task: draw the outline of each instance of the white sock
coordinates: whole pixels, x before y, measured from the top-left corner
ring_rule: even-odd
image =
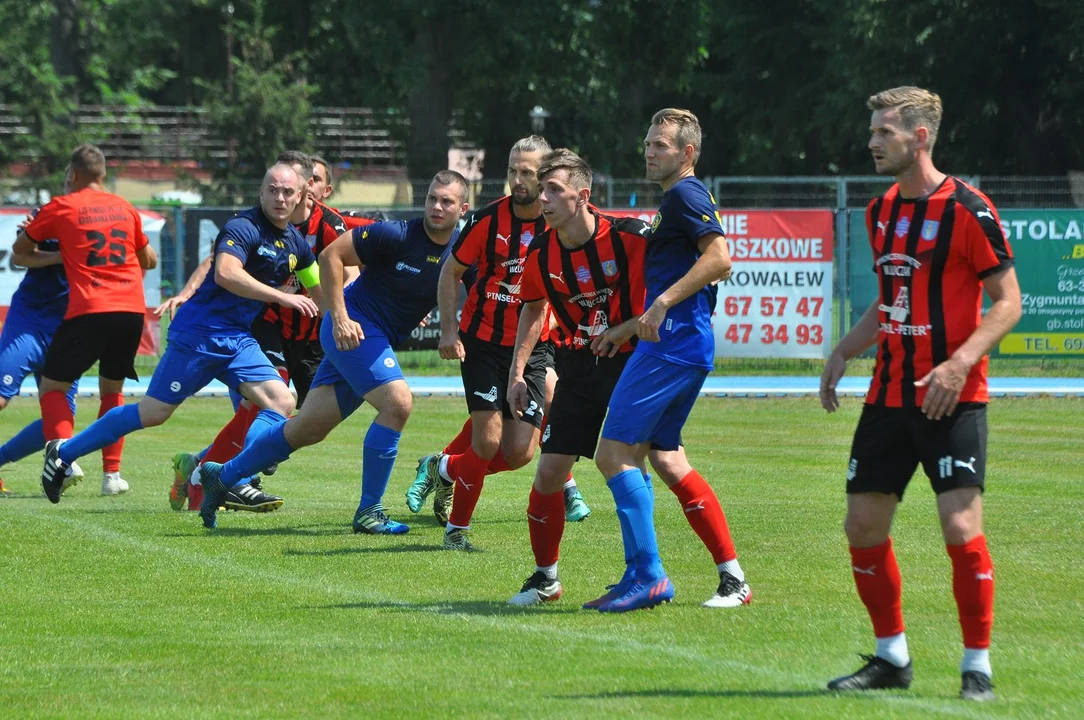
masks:
[[[200,466],[198,464],[196,468],[189,476],[188,481],[191,485],[196,486],[201,486]]]
[[[557,578],[557,563],[552,564],[554,565],[544,567],[536,566],[536,572],[543,572],[547,578],[552,580]]]
[[[465,530],[469,529],[469,526],[460,526],[454,525],[449,522],[446,526],[446,534],[454,530]]]
[[[744,573],[739,564],[736,558],[735,559],[718,564],[717,568],[720,573],[724,571],[728,572],[740,581],[744,582],[745,578]]]
[[[449,456],[445,454],[441,456],[438,465],[438,473],[445,482],[449,484],[453,482],[449,474],[448,468]]]
[[[976,671],[984,674],[992,678],[992,670],[989,655],[989,649],[975,649],[965,648],[963,657],[960,668],[961,672]]]
[[[577,485],[575,479],[570,476],[566,482],[565,481],[564,488],[565,490],[576,489]]]
[[[883,638],[876,638],[876,648],[875,655],[889,662],[898,667],[905,667],[910,661],[905,633],[901,633],[897,635]]]

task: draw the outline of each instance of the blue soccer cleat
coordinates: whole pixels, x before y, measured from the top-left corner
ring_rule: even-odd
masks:
[[[359,509],[355,515],[352,526],[355,534],[398,535],[406,534],[410,529],[408,525],[391,520],[387,515],[382,506],[378,505],[370,508]]]
[[[659,579],[647,582],[637,580],[633,582],[625,594],[598,607],[599,612],[610,613],[619,613],[654,607],[663,603],[671,602],[675,594],[673,585],[668,577],[664,575]]]
[[[203,492],[203,499],[201,503],[199,513],[205,528],[211,529],[215,528],[217,523],[216,518],[218,509],[222,506],[228,491],[221,481],[222,464],[206,461],[199,468],[198,473]]]

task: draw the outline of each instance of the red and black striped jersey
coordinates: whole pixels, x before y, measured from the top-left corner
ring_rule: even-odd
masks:
[[[320,252],[348,230],[342,217],[338,212],[316,201],[308,219],[297,227],[313,250],[314,255],[319,256]],[[277,324],[284,339],[298,341],[319,341],[320,317],[311,318],[307,317],[297,310],[280,306],[276,304],[269,304],[264,314],[265,319]],[[291,275],[286,292],[297,292],[308,294],[294,275]]]
[[[527,251],[533,240],[546,230],[545,220],[540,216],[530,220],[521,220],[515,215],[511,196],[507,196],[479,210],[459,235],[452,251],[454,259],[466,266],[476,265],[477,279],[468,291],[460,322],[460,331],[473,338],[503,346],[514,346],[521,303],[520,296],[520,280]]]
[[[896,184],[868,205],[866,218],[880,290],[879,307],[880,328],[876,364],[866,403],[892,407],[922,406],[927,388],[916,388],[914,383],[950,357],[971,336],[981,321],[983,279],[1012,267],[1014,260],[995,208],[984,194],[955,177],[948,177],[931,195],[918,199],[903,199]],[[960,402],[988,402],[986,357],[972,367],[960,397]]]
[[[521,300],[525,302],[547,299],[558,322],[550,337],[556,346],[587,351],[595,336],[642,313],[646,294],[644,264],[649,226],[646,222],[633,218],[616,218],[591,211],[596,220],[595,231],[589,241],[580,247],[571,250],[562,244],[556,231],[549,229],[530,248],[522,277]],[[626,343],[619,352],[630,352],[634,345]]]
[[[374,223],[379,220],[373,217],[369,217],[364,214],[357,211],[336,211],[341,217],[344,222],[347,229],[351,230],[357,227],[363,227]]]

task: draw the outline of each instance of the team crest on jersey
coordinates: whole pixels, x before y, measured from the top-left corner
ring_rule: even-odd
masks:
[[[611,260],[607,260],[602,262],[602,269],[604,273],[607,277],[614,277],[617,273],[617,266],[616,261]]]
[[[289,268],[290,272],[293,272],[296,266],[297,262],[297,258],[292,252],[289,256]]]
[[[317,237],[315,234],[306,235],[306,240],[310,247],[314,249],[317,241]]]
[[[925,220],[921,230],[921,236],[924,241],[932,241],[936,239],[940,223],[939,221]]]
[[[526,247],[530,245],[534,238],[533,232],[530,230],[524,230],[521,234],[520,241],[522,246]]]
[[[576,269],[575,274],[576,277],[579,282],[585,282],[589,281],[591,276],[589,269],[583,266],[581,266]]]
[[[662,215],[661,212],[657,212],[653,219],[651,224],[651,228],[652,232],[656,231],[660,224],[662,219]]]
[[[910,228],[910,219],[906,216],[898,220],[895,230],[895,234],[899,239],[905,236]]]

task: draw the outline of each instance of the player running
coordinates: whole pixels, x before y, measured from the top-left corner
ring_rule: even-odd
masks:
[[[876,640],[876,651],[856,673],[830,681],[829,690],[858,690],[910,687],[913,674],[902,615],[900,574],[889,533],[897,507],[919,463],[933,486],[945,545],[952,564],[953,590],[963,636],[962,699],[993,700],[989,646],[993,619],[994,573],[982,526],[986,457],[987,355],[1021,318],[1021,295],[1010,246],[1004,236],[996,209],[983,193],[936,169],[931,159],[943,111],[940,96],[918,87],[897,87],[871,96],[866,105],[872,111],[869,144],[877,174],[895,176],[896,184],[867,207],[867,225],[881,294],[831,353],[821,378],[821,403],[829,413],[839,408],[836,388],[849,360],[876,343],[878,348],[872,382],[854,436],[846,479],[847,511],[845,524],[855,585],[871,619]],[[989,312],[982,313],[982,288],[993,302]]]
[[[69,287],[66,313],[47,350],[40,386],[40,401],[46,449],[71,436],[74,430],[74,407],[67,396],[75,382],[97,362],[99,366],[100,416],[122,411],[124,378],[138,379],[133,364],[143,332],[145,305],[143,271],[156,267],[157,257],[143,232],[141,216],[125,199],[104,191],[106,161],[99,148],[84,143],[72,152],[69,168],[71,192],[51,200],[18,236],[12,251],[32,263],[38,261],[45,240],[55,237]],[[103,449],[103,494],[119,494],[129,487],[119,475],[123,443],[117,438],[92,449]],[[82,477],[70,467],[64,478],[42,484],[50,501],[57,504],[62,491]]]
[[[320,259],[327,291],[329,321],[322,324],[321,336],[325,357],[316,375],[309,398],[296,417],[282,421],[247,441],[244,450],[226,464],[205,462],[194,476],[203,485],[205,494],[201,512],[206,527],[215,527],[220,500],[251,474],[271,463],[283,461],[299,448],[318,443],[366,401],[378,411],[364,439],[361,498],[352,525],[356,533],[399,535],[408,532],[409,526],[389,519],[381,502],[398,452],[398,442],[412,408],[412,396],[393,351],[431,310],[437,299],[438,278],[458,233],[457,224],[467,210],[467,181],[457,172],[446,170],[434,176],[425,201],[425,217],[407,222],[383,222],[350,231],[326,249]],[[343,291],[344,267],[362,267],[361,276]]]
[[[716,300],[715,282],[728,278],[731,262],[712,196],[694,174],[701,147],[701,131],[697,117],[687,110],[667,108],[654,114],[644,142],[647,178],[658,182],[665,192],[651,226],[645,263],[646,309],[635,326],[639,341],[613,393],[595,459],[613,494],[621,520],[627,570],[619,583],[598,599],[584,606],[606,612],[622,612],[656,605],[671,600],[675,592],[659,558],[653,521],[654,493],[643,469],[646,455],[680,502],[691,525],[713,552],[720,580],[717,592],[704,605],[730,607],[748,603],[751,593],[738,560],[723,511],[711,486],[689,464],[681,449],[681,431],[714,361],[714,338],[710,321]]]
[[[217,377],[261,408],[250,434],[282,420],[293,408],[293,396],[253,339],[249,328],[265,302],[278,302],[315,317],[320,296],[318,268],[311,250],[289,219],[303,193],[304,180],[288,165],[276,164],[267,171],[260,188],[261,204],[229,219],[216,240],[213,270],[190,301],[179,308],[169,330],[169,343],[140,404],[114,409],[70,440],[48,443],[42,481],[51,500],[58,503],[60,489],[66,484],[72,462],[86,453],[115,442],[133,431],[164,424],[182,402]],[[235,510],[266,511],[279,507],[283,501],[246,485],[229,498]],[[283,293],[282,289],[294,271],[314,297]]]

